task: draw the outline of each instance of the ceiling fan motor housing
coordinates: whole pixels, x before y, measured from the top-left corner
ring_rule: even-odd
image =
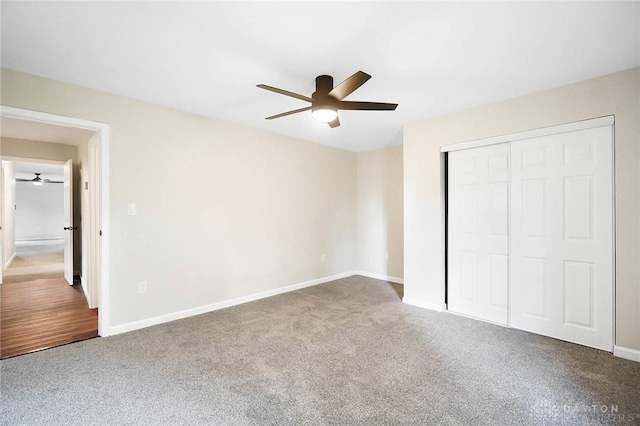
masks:
[[[316,78],[316,92],[312,96],[315,100],[317,94],[324,95],[328,94],[333,88],[333,78],[328,75],[321,75]]]
[[[333,78],[328,75],[321,75],[316,78],[316,91],[312,95],[313,102],[312,103],[312,113],[319,110],[325,110],[329,109],[337,112],[337,105],[339,101],[328,93],[333,89]]]
[[[314,101],[313,104],[317,104],[325,106],[328,105],[335,104],[339,101],[333,97],[328,94],[333,88],[333,78],[328,75],[321,75],[316,78],[316,90],[311,96]]]

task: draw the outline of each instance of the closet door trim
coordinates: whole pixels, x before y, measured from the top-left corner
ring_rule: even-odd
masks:
[[[537,137],[569,132],[614,124],[614,115],[590,119],[580,121],[521,132],[480,139],[462,142],[446,145],[442,145],[440,151],[443,152],[449,152],[509,142]]]

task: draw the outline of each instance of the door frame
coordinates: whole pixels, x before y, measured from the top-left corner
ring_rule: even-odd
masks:
[[[98,266],[98,282],[96,283],[98,312],[98,334],[102,337],[110,336],[110,285],[109,276],[110,268],[109,258],[110,234],[109,197],[109,162],[110,128],[108,124],[71,117],[64,116],[0,105],[0,115],[13,118],[67,127],[79,128],[94,131],[98,136],[97,153],[98,159],[96,172],[99,177],[97,186],[98,196],[90,206],[93,215],[99,219],[89,228],[90,236],[99,242],[98,246],[99,250],[92,253],[93,259],[88,259]]]
[[[617,272],[616,257],[616,180],[615,157],[615,115],[608,115],[569,123],[524,131],[515,133],[445,145],[441,145],[440,149],[442,162],[446,161],[447,153],[449,152],[533,138],[598,127],[612,126],[612,158],[611,162],[612,182],[612,286],[612,333],[611,352],[615,352],[616,342],[616,276]],[[445,278],[443,290],[443,300],[447,301],[447,283]],[[448,228],[444,225],[444,241],[448,241]],[[442,214],[444,218],[448,212],[444,206],[448,203],[443,203]],[[442,190],[442,197],[447,197],[448,187]],[[446,302],[443,306],[444,312],[449,312]],[[447,267],[445,254],[443,265],[445,271]],[[448,222],[445,218],[444,224]]]

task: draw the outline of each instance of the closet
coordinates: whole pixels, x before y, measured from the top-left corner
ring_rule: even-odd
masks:
[[[452,312],[608,351],[613,349],[614,279],[613,116],[443,147],[447,155],[447,309]]]

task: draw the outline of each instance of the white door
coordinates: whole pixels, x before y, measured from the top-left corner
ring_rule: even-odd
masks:
[[[64,228],[65,232],[64,243],[64,276],[69,285],[73,285],[73,242],[74,238],[73,211],[73,168],[72,159],[65,162],[64,171]]]
[[[612,125],[511,142],[511,199],[510,258],[510,325],[528,331],[610,351],[613,345],[613,229]]]
[[[448,294],[447,309],[454,312],[506,325],[508,316],[507,310],[508,292],[508,261],[509,147],[507,143],[493,145],[448,153]]]
[[[0,166],[0,285],[3,281],[3,271],[4,267],[3,263],[4,255],[3,256],[4,250],[4,213],[4,171]]]

